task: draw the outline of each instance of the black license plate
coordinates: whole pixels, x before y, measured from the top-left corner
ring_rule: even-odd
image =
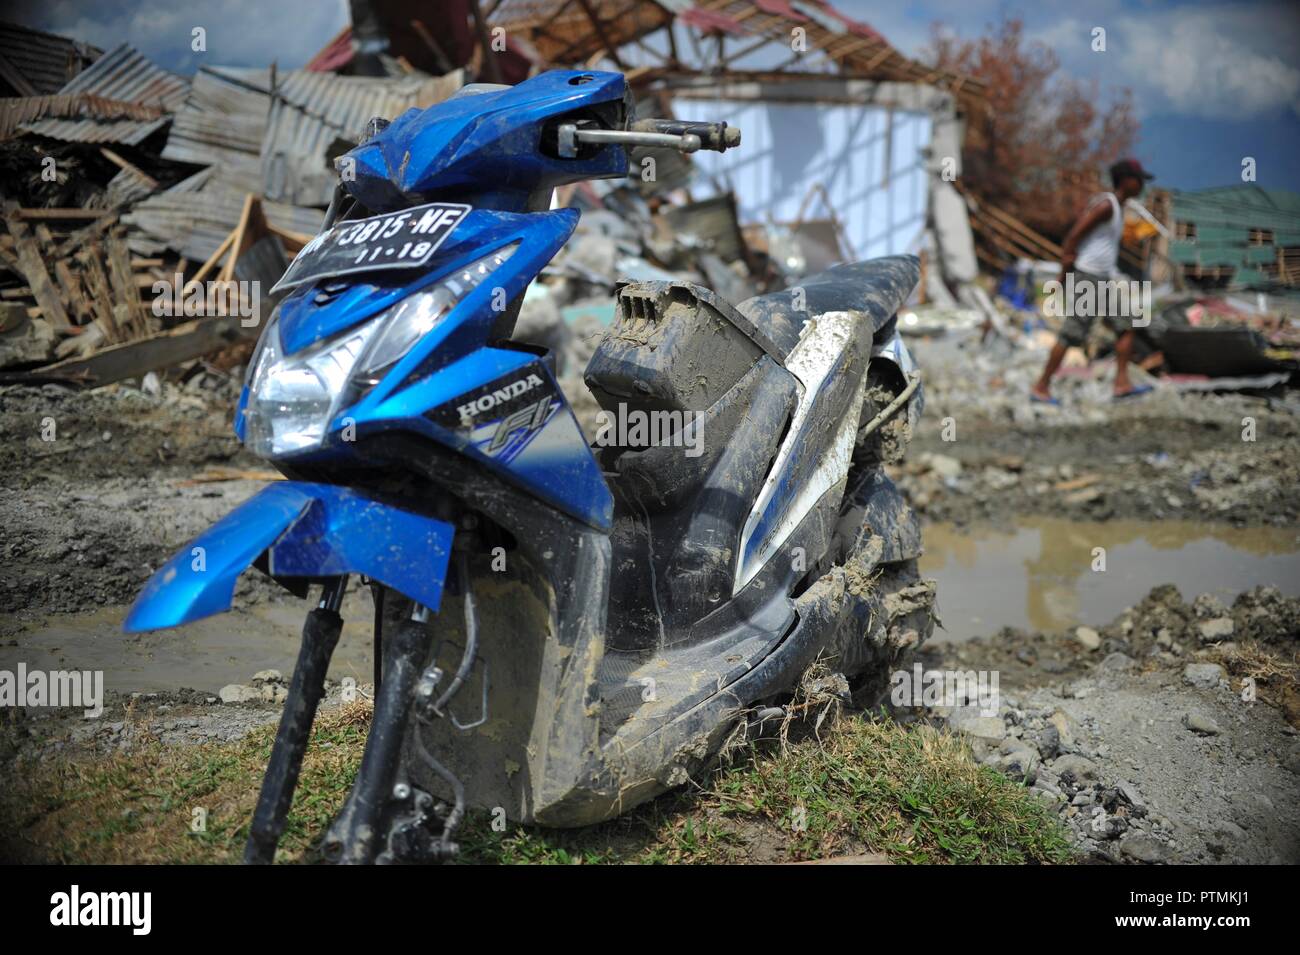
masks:
[[[439,202],[359,220],[347,221],[314,238],[299,252],[274,288],[273,293],[329,277],[394,268],[417,268],[425,265],[447,237],[472,209],[469,205]]]

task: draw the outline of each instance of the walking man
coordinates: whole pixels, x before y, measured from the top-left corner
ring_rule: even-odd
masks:
[[[1110,171],[1114,191],[1095,195],[1063,241],[1060,285],[1067,289],[1067,274],[1073,272],[1073,288],[1078,291],[1086,282],[1094,285],[1093,303],[1107,301],[1104,284],[1118,276],[1118,258],[1124,223],[1124,203],[1141,195],[1147,181],[1153,178],[1136,159],[1123,159],[1111,166]],[[1050,383],[1069,346],[1083,346],[1097,311],[1093,308],[1085,309],[1089,314],[1078,314],[1080,309],[1069,307],[1057,340],[1050,353],[1041,376],[1031,391],[1031,402],[1059,404],[1050,394]],[[1130,316],[1115,316],[1108,313],[1102,319],[1117,335],[1114,392],[1115,398],[1126,398],[1149,392],[1151,387],[1134,388],[1127,372],[1135,337]]]

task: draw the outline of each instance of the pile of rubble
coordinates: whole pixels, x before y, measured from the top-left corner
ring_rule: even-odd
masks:
[[[126,44],[104,53],[69,40],[0,23],[0,49],[26,42],[31,54],[17,96],[0,100],[0,164],[5,170],[4,227],[0,242],[0,367],[3,380],[50,381],[95,385],[132,378],[235,346],[235,364],[260,325],[260,290],[272,287],[295,252],[316,232],[333,185],[332,157],[350,145],[371,115],[390,115],[443,100],[463,84],[463,75],[430,76],[413,71],[390,77],[348,76],[324,71],[202,67],[192,79],[171,74]],[[62,61],[68,48],[80,50],[77,73],[52,92],[39,66]]]
[[[831,83],[890,116],[904,100],[938,112],[932,148],[945,157],[960,152],[958,105],[982,102],[983,84],[909,60],[874,30],[819,0],[802,11],[721,0],[703,0],[689,9],[663,3],[622,10],[605,0],[575,6],[562,0],[510,1],[485,10],[472,0],[448,0],[431,8],[401,0],[371,0],[351,6],[354,19],[298,71],[203,64],[191,78],[174,75],[126,44],[104,52],[71,39],[0,22],[0,66],[0,121],[5,234],[0,235],[0,382],[108,384],[219,353],[216,364],[233,369],[247,355],[264,307],[255,289],[269,289],[321,223],[335,181],[332,160],[356,142],[368,120],[438,103],[469,82],[517,83],[539,70],[600,65],[624,72],[642,115],[672,115],[681,83],[685,99],[708,97],[726,75],[753,76],[766,57],[788,54],[789,32],[796,27],[810,39],[809,58]],[[639,174],[624,181],[585,183],[558,190],[557,203],[584,210],[584,226],[572,245],[529,291],[518,337],[549,339],[571,378],[597,330],[610,321],[610,293],[618,281],[672,277],[700,281],[734,302],[855,256],[827,184],[813,183],[792,222],[769,216],[742,226],[738,208],[772,198],[736,192],[730,182],[674,151],[637,149],[629,157]],[[917,155],[917,173],[935,192],[936,222],[924,242],[936,256],[928,284],[948,302],[940,269],[957,285],[970,284],[976,264],[959,198],[938,173],[938,159]],[[785,83],[777,70],[777,85],[808,101],[793,73]],[[719,63],[697,40],[716,40]],[[814,198],[826,211],[811,215]]]

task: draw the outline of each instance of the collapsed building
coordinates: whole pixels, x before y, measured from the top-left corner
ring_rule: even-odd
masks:
[[[733,301],[788,284],[837,262],[908,252],[921,256],[923,277],[917,300],[933,311],[969,314],[1003,328],[1014,311],[980,275],[1059,258],[1059,246],[974,196],[960,178],[965,116],[987,107],[982,84],[905,57],[876,31],[821,0],[495,0],[442,0],[351,0],[351,21],[300,69],[202,65],[191,78],[174,75],[125,44],[108,50],[12,24],[0,24],[0,157],[5,170],[0,269],[0,380],[101,385],[166,368],[190,369],[198,358],[232,370],[246,358],[268,290],[320,225],[336,177],[331,161],[356,143],[368,120],[440,103],[468,82],[517,82],[548,67],[607,68],[624,72],[643,115],[728,121],[744,130],[744,150],[724,156],[635,149],[628,181],[583,183],[558,190],[556,202],[584,209],[578,235],[529,292],[520,325],[577,361],[574,339],[595,335],[611,319],[613,287],[629,279],[680,277],[708,284]],[[1153,203],[1155,230],[1125,247],[1129,268],[1181,271],[1180,240],[1170,231],[1171,202]],[[1294,283],[1295,251],[1282,240],[1275,275]]]
[[[960,162],[960,112],[981,96],[979,83],[934,71],[899,54],[881,35],[824,3],[620,3],[565,0],[503,0],[485,11],[473,0],[430,4],[376,0],[352,3],[352,22],[299,70],[204,65],[190,78],[173,75],[125,44],[107,51],[16,25],[0,27],[0,74],[10,95],[0,102],[7,234],[0,239],[5,322],[0,362],[6,377],[102,384],[209,355],[251,334],[228,297],[196,318],[156,307],[156,283],[255,283],[268,289],[320,223],[334,177],[330,161],[356,141],[367,120],[437,103],[469,81],[516,82],[543,68],[599,65],[624,71],[644,111],[685,119],[723,115],[746,129],[747,149],[739,162],[720,165],[658,150],[634,156],[634,171],[653,160],[655,176],[568,188],[559,201],[616,215],[591,217],[592,231],[619,241],[582,244],[555,267],[587,294],[625,278],[688,274],[739,298],[845,259],[926,249],[959,281],[974,279],[975,263],[962,202],[940,171],[945,157]]]

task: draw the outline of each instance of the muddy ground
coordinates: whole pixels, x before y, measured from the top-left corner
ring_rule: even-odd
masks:
[[[1027,783],[1059,815],[1088,859],[1111,862],[1300,864],[1300,663],[1300,601],[1263,586],[1247,592],[1228,605],[1208,594],[1186,603],[1175,587],[1166,585],[1104,625],[1043,633],[1004,628],[992,636],[954,644],[933,644],[922,653],[923,665],[937,670],[999,673],[1001,706],[989,717],[973,706],[939,707],[940,722],[969,735],[980,762]]]
[[[229,426],[236,386],[215,376],[200,376],[211,385],[186,389],[167,384],[158,396],[125,386],[82,392],[52,385],[36,388],[11,387],[0,391],[0,483],[6,490],[0,501],[0,618],[0,635],[24,619],[48,612],[70,613],[130,602],[153,571],[183,544],[263,485],[258,480],[209,480],[232,472],[265,470],[265,466],[242,449]]]
[[[1052,631],[989,626],[984,637],[953,643],[933,642],[921,655],[925,666],[948,671],[998,673],[1002,704],[992,717],[962,706],[939,720],[970,736],[980,761],[1027,782],[1059,813],[1083,853],[1096,861],[1294,863],[1300,859],[1300,602],[1269,585],[1197,596],[1169,583],[1110,620],[1080,620]],[[1069,536],[1069,527],[1086,528],[1087,548],[1044,545],[1037,572],[1077,582],[1094,544],[1114,549],[1148,522],[1163,522],[1178,537],[1195,527],[1229,533],[1239,549],[1273,552],[1281,538],[1300,551],[1300,450],[1300,403],[1291,388],[1251,394],[1183,391],[1138,371],[1134,379],[1156,389],[1145,397],[1116,403],[1110,397],[1113,366],[1107,361],[1066,369],[1053,385],[1060,407],[1031,406],[1026,397],[1045,353],[956,335],[910,343],[925,373],[927,409],[897,479],[929,523],[943,522],[945,534],[1036,522],[1044,535]],[[1164,562],[1176,579],[1176,557]]]
[[[1000,671],[1005,704],[992,723],[953,725],[971,734],[977,755],[1007,774],[1021,773],[1060,813],[1085,855],[1114,861],[1300,861],[1295,663],[1300,627],[1296,601],[1265,590],[1240,599],[1218,593],[1225,608],[1163,590],[1114,620],[1078,620],[1088,633],[1002,630],[991,619],[984,640],[933,646],[925,665]],[[1257,395],[1216,395],[1165,390],[1121,406],[1108,402],[1107,367],[1071,372],[1057,384],[1062,408],[1031,408],[1024,397],[1042,353],[987,349],[954,339],[912,343],[926,375],[927,411],[898,478],[925,520],[972,528],[1034,514],[1094,523],[1135,518],[1253,528],[1300,527],[1300,404],[1291,390]],[[260,488],[265,465],[242,451],[229,429],[237,383],[210,373],[183,387],[167,383],[154,395],[127,384],[84,393],[56,387],[0,389],[0,482],[0,659],[11,661],[37,653],[78,667],[76,653],[47,638],[52,626],[94,618],[99,653],[113,652],[117,620],[155,568],[198,532]],[[113,686],[105,716],[89,725],[61,714],[8,715],[1,759],[21,748],[51,754],[108,752],[132,746],[130,727],[142,718],[152,734],[177,743],[229,740],[278,716],[272,682],[251,678],[259,668],[291,666],[299,603],[251,573],[240,582],[230,628],[253,628],[283,612],[284,632],[261,660],[248,659],[237,642],[219,666],[171,686]],[[1200,623],[1228,618],[1236,629],[1229,634],[1202,641]],[[1261,690],[1255,703],[1241,701],[1241,678],[1255,675]],[[223,702],[220,691],[228,682],[252,688],[240,702]],[[1185,675],[1188,664],[1222,667],[1219,677],[1206,668]],[[349,672],[364,673],[368,661],[358,656]],[[139,655],[146,668],[161,645]],[[182,656],[166,673],[185,673]]]
[[[924,374],[926,409],[905,463],[895,472],[917,509],[932,520],[962,523],[1006,521],[1025,513],[1092,521],[1119,518],[1199,520],[1242,526],[1293,526],[1300,520],[1300,400],[1293,389],[1254,393],[1183,392],[1138,370],[1133,380],[1155,385],[1154,393],[1122,402],[1111,400],[1112,363],[1064,369],[1053,386],[1060,408],[1029,404],[1028,392],[1044,361],[1045,352],[998,343],[983,346],[970,334],[910,343]]]

